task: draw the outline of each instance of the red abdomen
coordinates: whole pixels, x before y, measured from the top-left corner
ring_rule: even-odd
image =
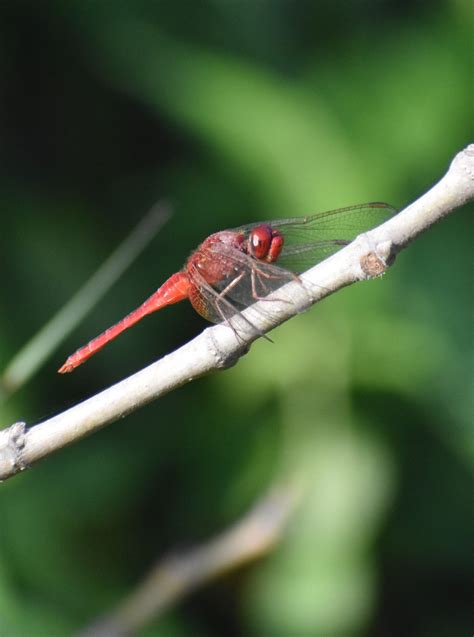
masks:
[[[183,300],[188,297],[190,284],[187,274],[182,271],[173,275],[152,295],[138,308],[133,311],[127,316],[71,355],[57,372],[62,373],[67,373],[72,371],[93,355],[121,333],[139,321],[145,316],[154,312],[168,305],[176,303]]]

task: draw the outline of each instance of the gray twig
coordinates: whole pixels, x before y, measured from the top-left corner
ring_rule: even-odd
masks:
[[[337,290],[356,281],[380,274],[393,261],[395,254],[440,219],[474,198],[474,144],[471,144],[454,158],[448,171],[441,180],[415,202],[380,226],[360,236],[351,244],[325,261],[301,275],[300,280],[289,283],[275,293],[271,313],[265,311],[266,299],[246,309],[239,333],[247,347],[257,338]],[[131,376],[83,402],[27,430],[22,451],[22,466],[12,462],[10,454],[0,447],[0,479],[6,479],[24,467],[116,420],[176,388],[210,371],[232,365],[244,349],[241,339],[236,339],[234,332],[222,324],[207,329],[197,337],[177,350]],[[283,301],[288,294],[291,298],[291,303]]]

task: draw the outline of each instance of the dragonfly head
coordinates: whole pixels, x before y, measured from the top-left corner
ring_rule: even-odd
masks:
[[[250,255],[259,260],[263,260],[269,262],[273,262],[277,260],[282,249],[284,240],[280,232],[274,229],[268,224],[262,224],[252,229],[249,234],[247,251]]]

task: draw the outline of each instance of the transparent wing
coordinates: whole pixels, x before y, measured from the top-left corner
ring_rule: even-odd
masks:
[[[372,202],[318,213],[311,215],[250,224],[234,230],[247,233],[262,223],[268,223],[273,228],[280,230],[284,238],[284,245],[277,263],[282,267],[298,273],[305,270],[321,261],[352,241],[359,234],[372,228],[386,220],[397,211],[387,204],[379,202]]]

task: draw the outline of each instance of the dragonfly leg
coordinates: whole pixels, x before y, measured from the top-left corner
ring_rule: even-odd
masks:
[[[265,297],[274,290],[269,289],[267,290],[262,278],[267,279],[279,279],[279,276],[268,273],[261,270],[256,266],[251,273],[252,297],[257,301],[262,301],[271,300]],[[257,291],[257,276],[264,293],[264,296],[261,296]],[[272,301],[276,301],[285,302],[291,305],[291,302],[286,299],[273,298]],[[294,279],[299,281],[299,277],[296,275],[294,275]]]
[[[234,333],[238,341],[245,342],[238,330],[232,322],[232,317],[225,313],[223,308],[227,306],[232,308],[236,314],[240,314],[241,318],[253,329],[254,329],[258,332],[260,336],[271,342],[273,341],[264,333],[259,330],[247,319],[241,315],[240,312],[236,312],[235,308],[227,301],[226,296],[246,275],[246,273],[242,272],[217,295],[215,302],[216,309],[223,322],[227,323]]]
[[[223,322],[228,320],[228,318],[223,311],[222,306],[226,303],[228,303],[225,297],[242,279],[245,275],[245,272],[243,272],[235,278],[218,294],[215,301],[215,305],[218,312]]]
[[[224,298],[230,290],[231,290],[242,280],[246,273],[245,272],[241,272],[241,274],[236,277],[220,292],[218,296],[222,298]]]
[[[232,317],[225,313],[224,308],[225,307],[230,305],[221,292],[216,299],[215,303],[215,307],[220,317],[222,322],[228,325],[228,326],[233,332],[237,340],[241,343],[245,342],[243,338],[236,327],[232,322]],[[252,327],[254,326],[246,319],[244,320]]]

